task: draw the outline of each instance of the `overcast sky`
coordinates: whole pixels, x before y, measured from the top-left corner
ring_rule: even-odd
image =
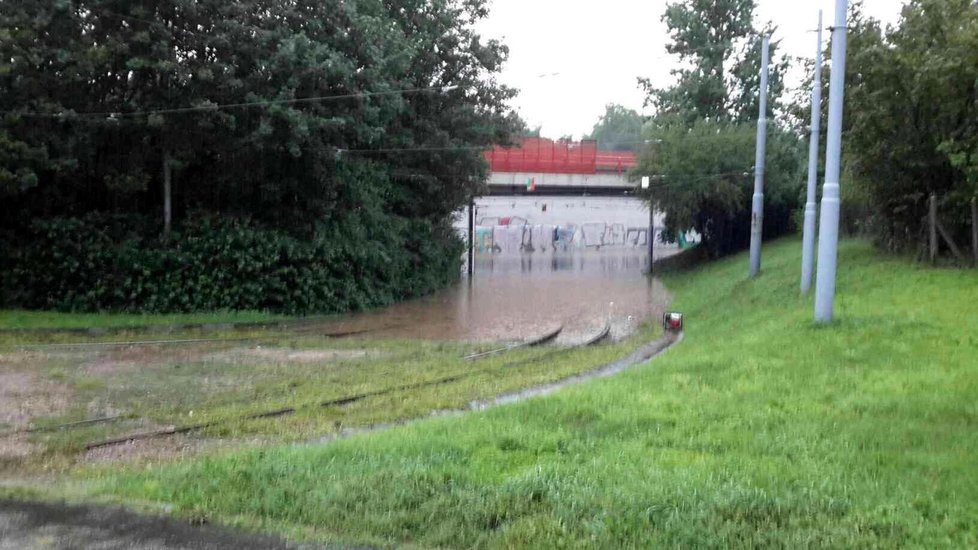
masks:
[[[674,81],[668,72],[674,67],[674,56],[666,55],[667,32],[661,18],[668,0],[491,0],[491,15],[478,26],[483,36],[501,39],[510,49],[510,58],[501,76],[501,81],[522,91],[512,104],[531,127],[542,125],[544,137],[558,137],[569,134],[579,137],[589,132],[608,103],[618,103],[640,111],[644,97],[635,84],[638,76],[650,77],[658,86],[668,86]],[[779,27],[775,39],[781,39],[783,51],[790,56],[814,57],[816,37],[810,30],[816,29],[818,10],[823,8],[826,28],[833,22],[835,1],[831,0],[758,0],[757,25],[770,21]],[[864,0],[866,14],[889,24],[897,22],[904,0]],[[788,80],[788,86],[797,86],[801,75],[791,74]]]

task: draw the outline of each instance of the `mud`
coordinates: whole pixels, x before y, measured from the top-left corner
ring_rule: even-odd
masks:
[[[19,371],[8,371],[0,364],[0,427],[5,430],[10,428],[19,429],[27,426],[32,418],[58,414],[66,409],[70,401],[71,390],[62,384],[39,379],[34,373]]]
[[[361,434],[385,430],[422,421],[429,417],[458,416],[476,410],[482,410],[518,402],[540,396],[548,395],[560,389],[589,381],[614,375],[647,362],[668,351],[672,346],[681,342],[684,334],[665,334],[656,340],[643,345],[627,356],[611,363],[554,382],[542,384],[499,395],[490,399],[470,402],[467,408],[432,411],[428,416],[392,423],[385,423],[361,427],[345,428],[335,433],[323,436],[309,441],[308,444],[326,444]]]
[[[594,379],[612,376],[632,367],[645,362],[657,356],[682,340],[682,335],[666,334],[662,338],[644,345],[629,355],[619,360],[595,369],[557,381],[532,387],[501,395],[491,400],[475,401],[470,404],[470,408],[480,410],[495,406],[518,402],[534,397],[548,395],[563,388],[583,383]]]
[[[52,549],[149,550],[222,550],[309,549],[322,547],[292,545],[279,538],[241,533],[215,526],[193,525],[186,521],[162,517],[138,515],[120,507],[72,506],[62,504],[30,503],[0,500],[0,550]]]
[[[348,333],[364,338],[410,338],[483,342],[515,342],[541,335],[541,327],[564,326],[556,345],[577,345],[610,327],[612,339],[620,339],[634,332],[643,321],[660,316],[670,297],[659,282],[647,276],[648,256],[641,250],[579,251],[563,254],[500,256],[479,256],[473,277],[431,296],[380,310],[282,328],[267,333],[285,338]],[[39,365],[53,364],[99,378],[112,378],[114,391],[126,390],[127,380],[142,370],[187,362],[213,364],[215,370],[197,382],[209,391],[240,382],[222,377],[222,365],[281,364],[311,364],[367,358],[376,352],[364,350],[304,349],[250,345],[245,343],[186,341],[179,346],[162,345],[69,347],[28,350],[0,355],[0,432],[26,428],[34,418],[63,414],[73,398],[67,386],[40,376]],[[288,548],[282,539],[258,538],[209,527],[199,528],[177,520],[138,516],[121,509],[0,502],[0,550],[31,548]],[[258,441],[203,439],[179,435],[161,440],[148,440],[88,451],[81,460],[89,464],[176,458],[213,450],[262,444]],[[560,388],[618,372],[649,359],[668,345],[661,342],[646,345],[625,359],[561,381],[470,404],[469,410],[486,408],[550,393]],[[0,461],[29,458],[36,450],[27,436],[16,434],[0,438]],[[91,417],[117,414],[102,404],[92,403],[89,412]],[[340,432],[325,439],[329,440],[390,426],[377,426]],[[444,411],[431,414],[458,414],[462,411]]]
[[[222,452],[245,448],[252,448],[269,442],[262,438],[237,439],[205,438],[183,434],[177,434],[166,438],[150,439],[133,441],[123,444],[96,448],[85,451],[82,462],[86,464],[94,464],[151,461],[169,461],[198,456],[203,452]]]

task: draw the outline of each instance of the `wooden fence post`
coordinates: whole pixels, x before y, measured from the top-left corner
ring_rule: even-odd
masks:
[[[928,221],[929,237],[929,253],[930,261],[932,264],[936,263],[938,243],[937,228],[937,199],[936,194],[931,194],[929,201]]]

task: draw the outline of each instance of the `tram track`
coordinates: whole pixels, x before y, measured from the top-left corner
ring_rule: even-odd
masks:
[[[165,437],[199,431],[227,424],[287,416],[304,409],[343,407],[369,399],[403,392],[430,388],[448,384],[479,375],[490,374],[538,362],[585,347],[595,345],[606,339],[610,333],[610,327],[607,323],[599,333],[574,346],[557,349],[545,354],[506,364],[501,366],[476,369],[415,383],[399,385],[382,389],[343,396],[321,401],[275,409],[228,418],[180,426],[173,426],[85,443],[84,450],[90,450],[133,442],[141,440]],[[562,326],[557,329],[513,346],[509,346],[499,353],[507,352],[529,347],[537,347],[553,341],[564,330]]]

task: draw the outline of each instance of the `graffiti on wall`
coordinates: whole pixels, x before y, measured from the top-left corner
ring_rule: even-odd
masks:
[[[561,225],[539,224],[529,224],[522,220],[515,224],[511,219],[485,218],[475,228],[473,245],[476,251],[482,253],[512,254],[523,253],[538,253],[584,249],[600,250],[609,248],[648,247],[649,227],[628,227],[619,223],[590,222],[579,225],[573,224]],[[660,232],[657,227],[655,237],[660,237]]]

